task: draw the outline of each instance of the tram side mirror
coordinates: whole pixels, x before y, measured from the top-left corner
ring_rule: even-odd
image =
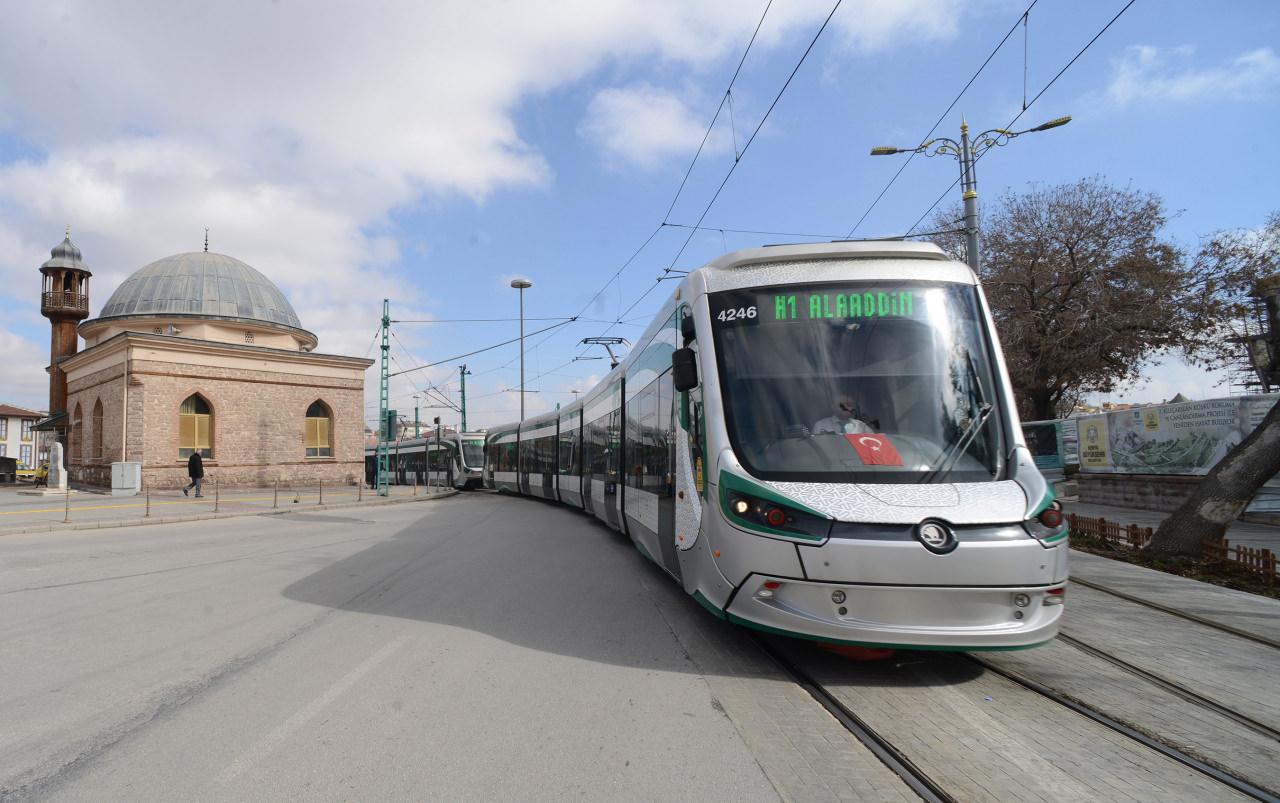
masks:
[[[676,392],[686,392],[695,388],[699,385],[696,357],[692,349],[687,347],[673,351],[672,356],[673,382]]]
[[[689,314],[681,318],[680,328],[684,343],[687,344],[696,339],[696,331],[693,317]]]

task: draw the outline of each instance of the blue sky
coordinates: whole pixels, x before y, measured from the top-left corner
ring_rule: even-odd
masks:
[[[315,3],[141,4],[111,14],[90,3],[38,4],[18,10],[0,34],[0,65],[8,79],[0,91],[0,400],[40,407],[46,388],[47,324],[38,314],[38,268],[68,222],[94,273],[94,311],[125,276],[153,259],[199,247],[209,225],[212,249],[246,260],[281,285],[325,351],[364,355],[370,346],[385,295],[397,319],[514,317],[518,307],[511,277],[529,276],[528,317],[591,317],[528,341],[529,410],[545,409],[590,386],[605,364],[576,342],[604,332],[671,265],[688,269],[737,248],[801,238],[699,231],[677,260],[687,230],[663,228],[620,278],[587,304],[661,221],[764,8],[764,2],[617,3],[384,5],[319,11]],[[980,198],[1094,175],[1162,195],[1173,214],[1166,234],[1188,249],[1219,229],[1257,226],[1275,209],[1280,166],[1269,145],[1280,105],[1280,5],[1262,0],[1225,3],[1138,0],[1020,119],[1023,128],[1068,113],[1074,122],[991,152],[979,165]],[[844,1],[704,221],[712,227],[845,236],[905,158],[868,157],[872,145],[916,145],[1030,2]],[[955,137],[962,112],[976,130],[1007,125],[1030,99],[1126,4],[1121,0],[1038,0],[1019,27],[937,131]],[[668,221],[693,224],[752,132],[827,14],[831,2],[775,0],[733,88],[734,127],[722,116]],[[956,177],[954,162],[917,157],[866,217],[855,237],[904,233]],[[399,324],[393,353],[403,369],[514,338],[516,324]],[[470,424],[500,424],[518,408],[516,348],[508,346],[467,358]],[[1146,384],[1114,394],[1115,401],[1215,395],[1217,377],[1172,360],[1148,366]],[[445,366],[400,377],[393,387],[397,408],[412,410],[414,388],[438,381],[456,398],[457,377]],[[664,284],[609,331],[634,337],[669,291]]]

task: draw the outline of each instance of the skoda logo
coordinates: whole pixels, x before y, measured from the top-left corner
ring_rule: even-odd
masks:
[[[957,544],[954,534],[946,524],[936,521],[924,521],[916,529],[916,537],[927,549],[938,554],[944,554],[953,550]]]

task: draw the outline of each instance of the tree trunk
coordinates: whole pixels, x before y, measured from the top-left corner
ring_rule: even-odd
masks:
[[[1031,420],[1052,420],[1057,418],[1057,410],[1049,391],[1038,391],[1031,393],[1029,398],[1030,404],[1034,418]]]
[[[1144,550],[1152,553],[1202,556],[1204,540],[1222,541],[1228,527],[1242,511],[1259,488],[1280,471],[1280,403],[1276,403],[1258,427],[1211,469],[1188,499],[1162,523]]]

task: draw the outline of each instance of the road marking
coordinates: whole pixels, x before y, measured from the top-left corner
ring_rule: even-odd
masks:
[[[324,708],[347,691],[368,673],[402,647],[409,640],[406,635],[383,647],[330,687],[321,695],[296,712],[223,770],[215,779],[220,784],[230,783],[248,769],[274,751],[291,735],[313,718]]]

